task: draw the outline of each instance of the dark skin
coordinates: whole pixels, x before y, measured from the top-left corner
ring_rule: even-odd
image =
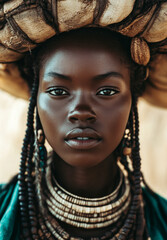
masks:
[[[118,179],[118,168],[116,162],[116,155],[115,150],[119,144],[124,134],[131,107],[130,75],[130,71],[125,62],[126,55],[117,39],[103,39],[90,37],[89,40],[83,40],[83,36],[67,37],[61,41],[51,40],[47,46],[47,50],[43,51],[42,60],[39,72],[39,87],[37,99],[37,106],[39,115],[44,131],[46,138],[56,154],[54,154],[55,169],[54,170],[57,181],[67,190],[77,195],[88,197],[100,197],[109,194],[115,189]],[[73,227],[71,232],[75,233]]]
[[[116,167],[113,153],[123,137],[124,132],[128,119],[131,106],[130,77],[129,70],[121,58],[123,58],[119,44],[115,41],[109,43],[110,48],[100,40],[92,39],[85,43],[77,41],[77,45],[73,39],[67,37],[64,41],[58,42],[52,40],[48,46],[47,52],[43,57],[43,61],[40,68],[39,77],[40,78],[38,96],[38,110],[41,122],[47,139],[54,151],[59,155],[58,162],[56,165],[64,187],[77,194],[77,187],[85,196],[90,195],[89,192],[96,197],[95,192],[104,195],[105,186],[109,181],[111,186],[115,178],[111,179]],[[75,129],[91,129],[90,137],[94,138],[98,142],[88,143],[87,146],[80,147],[79,143],[69,143],[71,139],[66,139],[69,132]],[[91,136],[92,132],[99,136]],[[82,146],[86,141],[81,141]]]
[[[126,56],[122,47],[118,41],[114,37],[110,39],[101,39],[90,35],[89,40],[79,35],[67,37],[60,41],[53,39],[49,42],[41,52],[42,60],[40,63],[39,76],[39,86],[37,100],[37,107],[42,126],[46,137],[54,152],[53,156],[55,165],[54,173],[58,182],[66,189],[74,194],[86,197],[99,197],[104,196],[112,192],[118,183],[119,177],[118,167],[116,161],[116,155],[115,150],[119,144],[124,134],[131,107],[130,74],[129,68],[125,62]],[[102,230],[83,231],[70,226],[63,226],[71,233],[83,236],[99,235]]]

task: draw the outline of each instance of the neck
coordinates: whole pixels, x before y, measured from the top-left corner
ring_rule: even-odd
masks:
[[[103,162],[96,166],[89,168],[83,168],[75,167],[71,166],[66,163],[55,154],[53,155],[54,161],[53,160],[54,168],[54,173],[56,177],[56,179],[60,185],[70,192],[76,195],[84,197],[93,198],[101,197],[110,194],[115,189],[118,183],[119,179],[117,177],[119,173],[118,168],[116,161],[116,159],[113,155],[106,158]]]

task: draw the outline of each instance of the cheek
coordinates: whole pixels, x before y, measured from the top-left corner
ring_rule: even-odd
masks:
[[[124,133],[128,120],[130,112],[131,106],[131,97],[127,96],[123,96],[125,97],[120,98],[110,109],[108,112],[108,117],[106,117],[106,126],[107,138],[108,140],[111,144],[114,149],[118,146],[123,137]]]
[[[55,102],[50,100],[50,99],[47,94],[43,93],[39,93],[37,99],[37,106],[38,112],[41,122],[45,135],[49,143],[52,145],[52,141],[53,143],[56,139],[57,134],[58,136],[58,131],[64,120],[64,114],[62,115],[61,107],[60,104],[55,104]]]

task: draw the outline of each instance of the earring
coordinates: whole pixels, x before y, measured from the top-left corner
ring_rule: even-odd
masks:
[[[40,166],[42,173],[44,170],[46,165],[47,155],[47,151],[44,144],[45,142],[45,137],[44,133],[42,129],[38,129],[37,132],[37,143],[38,151]]]
[[[36,112],[36,125],[35,140],[35,144],[36,158],[38,162],[38,166],[43,173],[45,170],[46,163],[47,159],[47,151],[45,147],[45,134],[44,134],[42,126],[40,120],[38,112]]]
[[[131,141],[131,133],[129,128],[126,128],[123,140],[123,148],[122,152],[124,156],[128,156],[131,155],[132,150]]]

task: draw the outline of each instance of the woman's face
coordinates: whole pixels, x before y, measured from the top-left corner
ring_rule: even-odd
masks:
[[[84,40],[84,45],[81,38],[77,40],[67,37],[63,41],[58,42],[53,39],[47,46],[47,53],[44,54],[42,64],[40,65],[39,78],[39,87],[37,99],[37,106],[39,115],[44,131],[46,137],[53,150],[67,163],[75,167],[88,168],[97,165],[110,156],[119,144],[123,136],[129,116],[131,105],[130,76],[129,69],[125,63],[125,57],[122,51],[119,43],[115,40],[107,42],[95,39]]]

